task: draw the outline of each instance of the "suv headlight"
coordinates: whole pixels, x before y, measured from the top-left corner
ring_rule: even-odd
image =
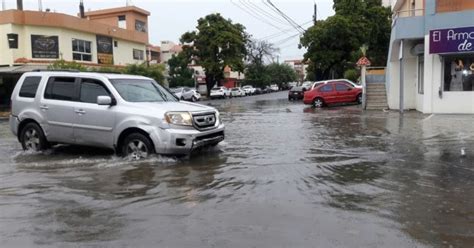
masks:
[[[192,126],[192,117],[190,113],[188,112],[169,112],[165,114],[165,119],[167,123],[175,125],[190,126]]]

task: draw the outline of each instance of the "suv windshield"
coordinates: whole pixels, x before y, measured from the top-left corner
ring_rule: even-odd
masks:
[[[119,93],[124,100],[130,102],[155,102],[178,101],[175,96],[159,84],[152,80],[140,79],[112,79],[111,82],[115,88]]]

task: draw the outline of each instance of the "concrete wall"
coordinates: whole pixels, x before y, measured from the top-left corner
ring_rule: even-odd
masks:
[[[19,25],[5,24],[0,26],[0,37],[6,37],[6,33],[17,33],[19,36],[19,49],[8,49],[8,44],[4,41],[2,41],[7,39],[0,39],[0,51],[2,51],[2,56],[0,56],[0,65],[8,65],[13,64],[16,59],[23,58],[32,59],[31,36],[32,34],[41,35],[55,35],[59,36],[59,49],[60,55],[64,60],[71,61],[73,60],[72,53],[72,39],[79,39],[89,41],[91,41],[92,62],[83,62],[86,63],[97,63],[97,51],[96,34],[81,32],[68,29],[50,27],[32,26],[25,26]],[[115,65],[122,65],[138,63],[143,63],[145,60],[133,60],[133,49],[138,49],[146,51],[145,44],[138,43],[124,40],[114,39],[118,41],[118,47],[114,49],[114,61]],[[35,59],[35,61],[41,61],[41,59]],[[52,59],[46,59],[47,62]]]

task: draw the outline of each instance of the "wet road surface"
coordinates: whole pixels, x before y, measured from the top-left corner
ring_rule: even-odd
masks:
[[[60,146],[41,154],[22,153],[19,143],[10,133],[7,121],[0,122],[0,247],[289,247],[474,247],[474,120],[472,116],[450,115],[424,115],[414,112],[407,113],[402,117],[396,112],[362,112],[357,105],[315,109],[306,107],[300,102],[287,102],[285,92],[236,99],[202,102],[219,108],[226,126],[226,140],[215,148],[202,151],[188,158],[153,157],[141,162],[130,162],[104,150],[67,146]]]

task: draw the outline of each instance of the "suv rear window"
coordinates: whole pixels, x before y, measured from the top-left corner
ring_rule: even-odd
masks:
[[[19,94],[20,97],[35,98],[38,87],[41,80],[41,77],[26,77],[21,87]]]
[[[72,101],[74,100],[75,88],[75,78],[61,77],[57,77],[55,78],[51,78],[47,85],[44,97],[47,99],[60,100],[68,101]]]

